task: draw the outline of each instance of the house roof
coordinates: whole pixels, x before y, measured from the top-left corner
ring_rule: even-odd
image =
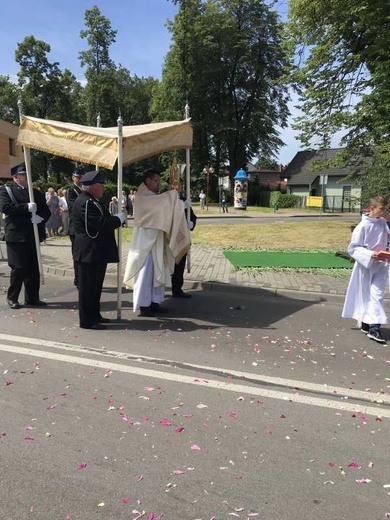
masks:
[[[283,174],[285,177],[289,178],[288,185],[299,185],[304,186],[311,185],[319,175],[327,175],[330,177],[345,177],[353,172],[352,168],[348,167],[344,168],[331,167],[313,171],[313,162],[321,160],[328,160],[334,158],[343,148],[334,148],[320,151],[302,151],[298,152],[286,168]]]

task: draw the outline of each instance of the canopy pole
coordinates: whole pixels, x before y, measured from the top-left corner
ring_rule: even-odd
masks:
[[[118,160],[117,165],[118,171],[117,188],[118,207],[122,213],[124,209],[122,202],[123,176],[123,121],[120,114],[117,120],[118,128]],[[117,267],[117,319],[121,320],[122,296],[122,225],[118,229],[118,247],[119,261]]]
[[[101,126],[101,117],[99,112],[96,119],[97,119],[97,125],[96,123],[97,128],[100,128]],[[100,165],[96,164],[96,171],[100,172],[99,171],[99,166]]]
[[[189,199],[191,198],[190,175],[190,150],[188,147],[186,150],[186,198]],[[187,272],[190,273],[191,271],[191,250],[189,250],[187,254],[187,258],[186,262],[187,268]],[[185,106],[185,120],[190,120],[190,110],[188,101]],[[188,227],[191,220],[190,209],[187,212],[187,219]]]
[[[32,183],[31,168],[31,161],[30,148],[23,146],[24,157],[26,169],[29,198],[30,202],[34,202],[34,196]],[[35,240],[37,258],[41,284],[44,285],[44,277],[42,259],[41,255],[38,225],[33,222],[34,242]],[[21,99],[18,99],[17,105],[18,105],[20,125],[22,124],[23,116],[23,105]],[[32,216],[36,216],[36,211],[32,211]]]

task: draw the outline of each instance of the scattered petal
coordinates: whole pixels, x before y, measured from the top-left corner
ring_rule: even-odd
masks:
[[[197,445],[195,444],[191,446],[192,451],[193,450],[199,451],[202,449]]]
[[[171,422],[168,420],[166,419],[164,419],[160,421],[160,424],[164,426],[171,426]]]
[[[77,468],[77,470],[83,469],[87,467],[87,463],[86,462],[83,462],[79,463],[79,464]]]
[[[365,484],[371,482],[371,480],[370,479],[362,478],[355,481],[358,483],[363,484]]]

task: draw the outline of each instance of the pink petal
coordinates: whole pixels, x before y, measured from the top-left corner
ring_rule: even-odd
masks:
[[[122,502],[126,504],[130,503],[131,500],[128,498],[124,498],[123,497]]]
[[[192,448],[190,449],[199,451],[202,449],[197,445],[195,444],[190,447]]]
[[[31,426],[27,426],[26,425],[25,430],[31,430],[34,428]]]
[[[181,475],[185,473],[184,471],[178,470],[174,470],[173,473],[173,475]]]
[[[65,519],[63,520],[71,520],[71,518],[70,514],[66,514],[65,517]]]
[[[229,416],[235,418],[238,416],[236,413],[231,412],[230,414],[229,412]]]
[[[160,421],[160,424],[164,426],[170,426],[171,424],[171,422],[169,420],[165,419],[164,419]]]
[[[354,468],[358,468],[359,466],[360,465],[356,462],[352,462],[348,464],[348,467]]]
[[[184,429],[184,427],[179,427],[175,429],[175,433],[181,433]]]
[[[137,476],[137,482],[138,482],[144,479],[143,475],[141,474]]]
[[[79,464],[77,468],[77,470],[83,469],[87,467],[87,463],[86,462],[83,462],[79,463]]]
[[[151,387],[145,387],[145,389],[143,390],[150,392],[155,390],[155,388]]]
[[[9,380],[7,382],[6,380],[4,384],[5,386],[9,386],[13,384],[14,384],[14,382]]]
[[[34,437],[30,436],[27,436],[26,435],[25,440],[30,441],[34,441]]]
[[[363,484],[365,484],[371,482],[371,480],[370,479],[362,478],[355,481],[358,483]]]

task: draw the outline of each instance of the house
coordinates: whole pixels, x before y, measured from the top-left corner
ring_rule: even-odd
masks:
[[[262,186],[267,189],[271,191],[279,190],[285,193],[287,190],[287,184],[285,178],[284,166],[280,165],[278,170],[269,170],[265,168],[257,168],[251,163],[246,164],[246,170],[248,178],[251,183],[256,181]]]
[[[24,162],[24,157],[22,147],[17,145],[16,142],[18,134],[18,127],[6,121],[0,120],[0,179],[6,180],[11,178],[11,169]]]
[[[349,175],[354,171],[349,167],[344,168],[330,167],[318,170],[314,170],[314,163],[318,161],[331,159],[342,150],[340,147],[319,151],[299,151],[286,168],[283,175],[288,179],[287,186],[288,193],[302,196],[304,199],[308,196],[313,196],[324,197],[323,206],[324,210],[333,211],[360,211],[361,186],[346,178]]]

